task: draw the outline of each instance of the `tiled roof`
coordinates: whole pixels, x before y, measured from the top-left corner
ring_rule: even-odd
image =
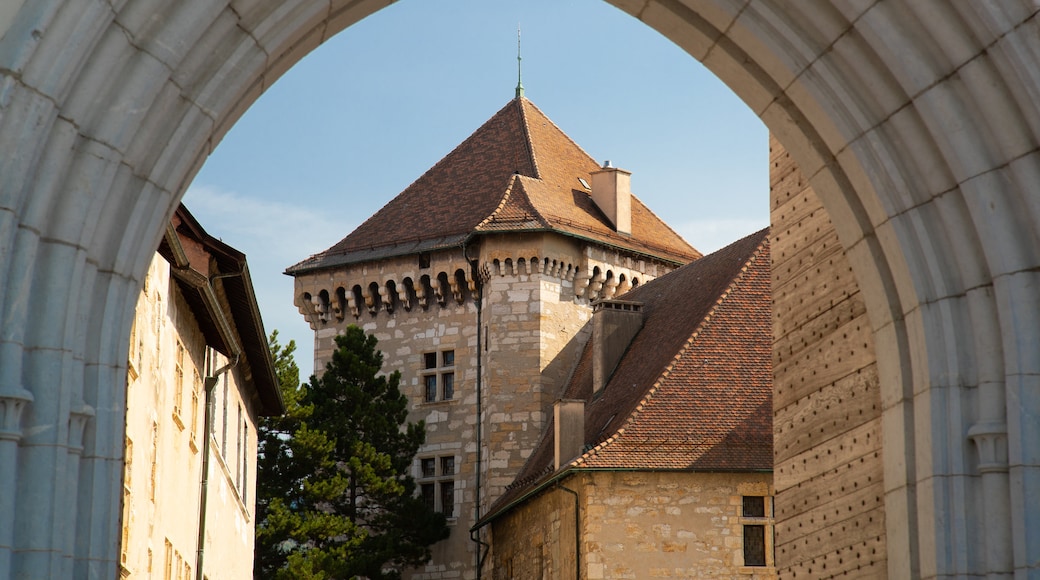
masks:
[[[579,177],[590,183],[590,173],[599,169],[598,164],[528,100],[522,97],[511,101],[454,150],[341,241],[330,248],[286,269],[291,274],[352,263],[459,245],[468,235],[507,231],[547,230],[576,236],[677,263],[685,263],[701,255],[633,196],[631,235],[617,234],[579,181]]]
[[[662,277],[636,288],[619,298],[643,303],[644,323],[601,393],[592,396],[591,339],[562,398],[585,400],[585,454],[562,468],[621,468],[711,471],[756,471],[772,469],[772,404],[770,259],[767,230],[762,230]],[[542,439],[516,480],[483,520],[490,519],[553,475],[553,426],[551,418]]]

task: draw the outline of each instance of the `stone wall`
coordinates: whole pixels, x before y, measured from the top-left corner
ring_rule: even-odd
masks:
[[[420,257],[415,255],[390,258],[296,276],[296,303],[315,331],[315,369],[322,369],[334,348],[334,337],[349,324],[356,324],[378,339],[386,371],[401,370],[403,391],[411,401],[409,421],[425,420],[428,436],[415,461],[413,473],[422,484],[421,459],[452,457],[456,469],[451,537],[433,547],[433,561],[410,576],[417,579],[475,578],[476,545],[467,534],[477,512],[477,420],[482,428],[479,504],[482,515],[514,479],[540,438],[553,402],[559,397],[588,337],[592,300],[622,292],[636,282],[648,281],[671,270],[673,266],[623,255],[604,248],[592,248],[570,237],[542,234],[501,234],[483,237],[467,248],[448,248]],[[454,352],[455,393],[451,400],[427,402],[424,395],[425,354]],[[482,407],[479,419],[477,412],[478,332],[480,340]],[[472,268],[466,257],[477,259],[478,268]],[[481,324],[477,323],[479,301]]]
[[[774,567],[744,567],[742,530],[745,523],[766,525],[767,563],[771,562],[771,474],[765,473],[625,472],[589,471],[562,479],[559,486],[552,485],[492,523],[494,579],[575,578],[575,496],[563,488],[577,492],[580,528],[581,578],[591,580],[631,578],[667,578],[674,579],[715,578],[766,579],[777,578]],[[742,518],[742,499],[744,495],[766,496],[767,518],[753,520]]]
[[[776,538],[777,566],[781,576],[789,578],[873,578],[886,574],[886,556],[880,390],[874,343],[862,296],[832,224],[804,175],[775,138],[770,139],[770,164],[774,333],[774,437],[777,533]]]

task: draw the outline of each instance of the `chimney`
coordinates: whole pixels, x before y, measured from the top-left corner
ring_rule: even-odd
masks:
[[[593,349],[593,393],[597,394],[604,388],[627,349],[632,340],[641,328],[643,323],[642,303],[622,300],[603,300],[594,305],[592,345]]]
[[[563,464],[580,456],[584,450],[584,400],[575,400],[562,399],[554,402],[554,469],[558,470]]]
[[[614,168],[608,159],[601,169],[592,173],[591,194],[593,201],[611,222],[614,228],[619,233],[631,235],[631,173],[622,169]]]

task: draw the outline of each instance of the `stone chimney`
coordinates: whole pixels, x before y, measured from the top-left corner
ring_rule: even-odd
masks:
[[[617,232],[630,235],[632,230],[631,221],[631,173],[622,169],[614,168],[608,159],[600,170],[591,173],[591,196],[594,202],[610,221]]]
[[[558,470],[560,466],[580,456],[584,450],[584,400],[575,400],[562,399],[554,402],[554,469]]]
[[[643,325],[642,303],[622,300],[604,300],[594,304],[593,327],[593,394],[598,393],[604,388],[631,342]]]

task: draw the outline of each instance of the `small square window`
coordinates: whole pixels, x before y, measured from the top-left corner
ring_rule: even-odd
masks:
[[[425,369],[432,369],[437,368],[437,353],[433,352],[428,352],[430,353],[425,353],[424,358]]]
[[[442,351],[442,366],[447,367],[454,366],[454,350]]]
[[[453,398],[454,390],[454,373],[445,373],[442,375],[443,391],[443,400],[450,400]]]
[[[421,477],[427,478],[429,477],[433,477],[436,475],[435,470],[436,463],[434,458],[422,458],[420,461]]]
[[[743,496],[743,506],[742,513],[743,517],[765,517],[765,498],[761,496]]]
[[[444,476],[455,475],[455,464],[453,456],[447,456],[441,458],[441,475]]]

